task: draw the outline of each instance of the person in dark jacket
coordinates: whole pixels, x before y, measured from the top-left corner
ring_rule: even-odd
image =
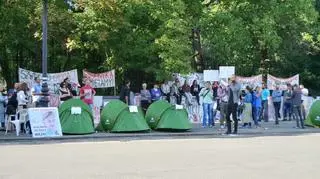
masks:
[[[292,95],[292,100],[293,112],[296,117],[296,124],[297,124],[296,128],[300,128],[304,129],[304,123],[301,112],[302,98],[302,94],[301,90],[298,85],[294,85],[294,89]]]
[[[126,81],[125,85],[121,88],[120,95],[120,100],[129,105],[130,105],[130,83],[131,85],[130,81]]]
[[[200,91],[201,91],[200,86],[197,82],[197,80],[194,80],[192,85],[191,88],[191,94],[196,97],[196,99],[199,106],[200,104],[200,99],[199,95]]]

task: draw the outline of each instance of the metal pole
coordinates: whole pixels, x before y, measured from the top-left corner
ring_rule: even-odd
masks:
[[[48,98],[49,94],[49,90],[47,82],[47,58],[48,54],[47,41],[48,35],[47,37],[48,11],[48,0],[43,0],[43,7],[42,26],[43,31],[42,44],[42,91],[42,97],[39,102],[38,106],[43,107],[48,107],[49,100]]]

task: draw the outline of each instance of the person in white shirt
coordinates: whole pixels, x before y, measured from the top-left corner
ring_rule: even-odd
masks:
[[[167,101],[170,103],[170,84],[169,86],[168,81],[165,81],[161,86],[161,90],[163,94],[163,96],[165,96]]]
[[[306,119],[307,103],[309,93],[308,89],[303,86],[305,85],[300,85],[300,87],[302,94],[302,103],[301,107],[302,106],[301,108],[304,121]]]
[[[29,101],[28,97],[29,98],[27,94],[28,88],[26,83],[23,83],[19,85],[18,90],[17,96],[18,106],[18,110],[21,109],[26,109],[27,107],[27,105]]]

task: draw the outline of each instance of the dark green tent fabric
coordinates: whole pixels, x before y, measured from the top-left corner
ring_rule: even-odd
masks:
[[[59,114],[62,131],[65,134],[88,134],[93,133],[95,132],[94,128],[93,119],[92,113],[90,107],[81,100],[79,99],[70,99],[62,104],[59,108]],[[71,114],[71,108],[73,107],[80,107],[81,109],[81,114],[75,115],[76,114]]]
[[[103,110],[101,116],[101,125],[104,129],[105,131],[116,132],[132,132],[149,131],[150,129],[143,115],[143,111],[139,107],[137,113],[130,113],[128,105],[119,100],[113,100],[108,103]]]
[[[187,109],[175,109],[175,106],[170,104],[167,101],[161,100],[150,105],[149,109],[147,110],[146,117],[148,123],[152,129],[157,130],[180,130],[178,131],[185,130],[189,130],[193,127],[192,126],[188,118],[188,114],[186,110]]]
[[[167,102],[168,101],[160,100],[151,104],[147,110],[146,115],[146,119],[149,125],[152,129],[155,129],[157,126],[163,113],[167,110],[173,106]]]
[[[308,125],[316,127],[320,127],[320,100],[315,100],[317,101],[314,101],[310,108],[309,113],[306,120],[306,125]]]

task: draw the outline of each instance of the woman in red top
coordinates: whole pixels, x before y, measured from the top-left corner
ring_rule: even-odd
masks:
[[[80,99],[82,99],[85,103],[89,105],[92,110],[93,108],[93,98],[96,93],[96,92],[90,85],[90,81],[88,80],[85,81],[85,86],[83,86],[80,90]]]

